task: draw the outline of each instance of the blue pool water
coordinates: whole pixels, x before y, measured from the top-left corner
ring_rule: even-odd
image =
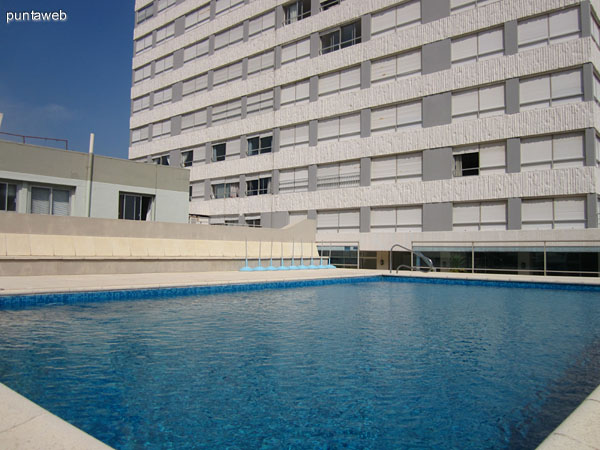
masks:
[[[36,306],[0,310],[0,381],[110,445],[120,449],[157,448],[383,448],[533,448],[600,383],[600,293],[509,288],[378,282],[233,293],[207,296]]]

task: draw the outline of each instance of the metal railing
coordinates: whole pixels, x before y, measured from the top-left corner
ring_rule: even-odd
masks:
[[[600,276],[600,271],[573,270],[568,268],[549,268],[548,253],[564,253],[568,252],[577,253],[584,249],[600,252],[600,240],[562,240],[558,241],[540,240],[517,240],[513,241],[411,241],[411,266],[413,262],[413,254],[417,251],[421,253],[442,252],[467,254],[467,260],[459,264],[434,266],[436,271],[482,273],[513,273],[546,276],[558,274]],[[476,266],[476,253],[519,252],[542,253],[541,267],[527,267],[501,268]]]
[[[390,248],[389,255],[389,270],[391,274],[393,268],[392,253],[395,248],[401,248],[411,253],[411,265],[406,265],[402,264],[396,267],[396,273],[401,268],[405,267],[412,271],[416,269],[420,271],[421,265],[413,266],[414,256],[417,256],[420,260],[424,261],[430,272],[431,271],[436,272],[436,269],[434,265],[432,260],[421,252],[413,249],[409,249],[399,244],[395,244]]]
[[[18,139],[21,140],[23,144],[27,144],[26,140],[29,139],[60,142],[64,143],[65,147],[65,150],[68,150],[68,140],[64,139],[51,138],[47,137],[30,136],[11,133],[5,132],[0,132],[0,136],[1,135],[20,138]]]

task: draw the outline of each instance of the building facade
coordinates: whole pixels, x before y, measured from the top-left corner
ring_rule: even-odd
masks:
[[[515,251],[513,265],[533,268],[538,249],[550,243],[584,243],[587,250],[598,244],[598,209],[600,145],[600,83],[598,75],[600,51],[600,0],[292,0],[137,0],[133,64],[130,159],[191,168],[190,213],[216,224],[233,223],[279,227],[308,218],[316,219],[318,241],[348,243],[365,251],[365,266],[388,267],[387,252],[393,244],[430,250],[439,265],[454,266],[444,246],[459,242],[460,252],[473,255],[475,245],[530,246],[530,252]],[[585,257],[598,267],[597,247]]]
[[[0,141],[0,214],[7,212],[49,215],[182,223],[188,223],[189,171],[177,168],[155,166],[119,159],[77,152],[5,141]]]

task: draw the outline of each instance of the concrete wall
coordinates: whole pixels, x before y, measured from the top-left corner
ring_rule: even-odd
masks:
[[[176,272],[222,270],[236,270],[242,267],[247,254],[251,265],[257,265],[257,258],[262,257],[263,263],[272,256],[274,265],[278,265],[282,257],[288,262],[293,256],[318,254],[314,243],[316,224],[311,219],[277,230],[254,228],[111,220],[12,213],[2,213],[0,224],[0,276],[17,275],[83,274],[106,273]]]
[[[153,206],[153,220],[158,221],[186,223],[188,219],[188,200],[189,170],[151,164],[143,164],[130,161],[76,152],[9,142],[0,141],[0,179],[20,182],[17,204],[18,212],[24,213],[29,212],[30,196],[30,186],[35,185],[49,185],[68,188],[71,192],[70,212],[72,216],[84,217],[88,215],[87,207],[88,181],[91,175],[91,217],[118,219],[119,193],[123,192],[152,195],[155,199]]]

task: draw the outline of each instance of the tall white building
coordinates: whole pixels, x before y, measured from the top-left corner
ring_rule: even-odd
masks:
[[[191,168],[190,213],[216,223],[237,223],[279,227],[307,218],[317,219],[319,241],[360,246],[364,267],[388,267],[387,251],[395,244],[428,250],[438,265],[470,267],[476,252],[477,267],[541,270],[549,265],[598,269],[598,229],[600,86],[597,70],[600,66],[600,0],[192,0],[136,0],[135,50],[133,72],[130,158]],[[539,250],[560,243],[565,247],[553,257]]]

